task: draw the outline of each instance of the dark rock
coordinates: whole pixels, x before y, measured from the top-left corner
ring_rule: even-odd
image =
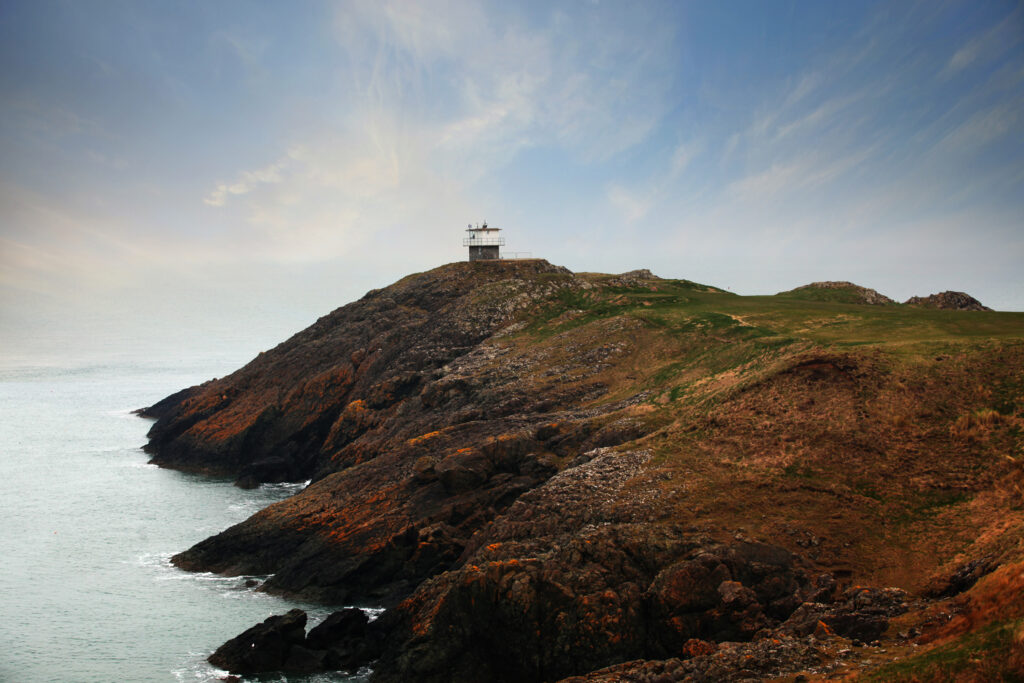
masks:
[[[758,543],[741,542],[731,546],[714,546],[702,550],[695,556],[666,568],[655,578],[647,592],[648,610],[657,625],[652,631],[657,646],[655,651],[664,653],[677,652],[689,638],[700,638],[706,640],[747,640],[770,623],[770,619],[789,615],[798,600],[796,596],[806,579],[794,570],[791,555],[783,549]]]
[[[150,406],[133,411],[134,413],[142,417],[153,419],[158,419],[163,417],[169,413],[172,409],[201,391],[207,384],[203,384],[183,389],[170,395]]]
[[[369,619],[362,610],[355,608],[346,608],[346,609],[334,612],[318,625],[311,629],[307,637],[307,646],[313,649],[327,649],[344,641],[364,639]]]
[[[299,673],[308,674],[325,670],[325,663],[327,656],[327,652],[320,650],[313,650],[301,645],[293,645],[289,650],[287,658],[281,668],[282,671],[293,673]]]
[[[883,634],[888,627],[889,619],[884,615],[868,613],[863,611],[850,611],[837,610],[825,615],[821,621],[829,630],[837,635],[850,639],[856,639],[867,642],[873,642]]]
[[[245,490],[250,490],[258,488],[261,483],[257,477],[251,474],[241,476],[235,481],[234,485]]]
[[[926,596],[934,598],[945,598],[957,595],[969,589],[982,577],[991,572],[999,566],[998,559],[993,555],[989,555],[969,561],[959,566],[949,574],[941,577],[931,582],[926,591]]]
[[[253,462],[244,468],[239,476],[239,481],[276,482],[293,481],[299,478],[294,471],[294,462],[287,458],[278,456],[270,456]]]
[[[271,616],[263,622],[252,627],[220,646],[208,659],[211,664],[236,674],[247,675],[263,672],[283,670],[294,646],[303,646],[305,638],[306,613],[299,609],[293,609],[283,615]]]
[[[811,638],[803,639],[784,637],[745,643],[723,643],[710,652],[702,652],[686,659],[672,658],[661,660],[640,659],[612,666],[583,675],[564,678],[561,683],[617,683],[621,681],[688,681],[712,682],[727,681],[762,681],[793,674],[806,669],[828,669],[829,652]]]
[[[806,588],[802,597],[804,602],[819,603],[832,603],[837,585],[834,576],[828,572],[820,575]]]
[[[978,300],[963,292],[951,291],[946,291],[925,297],[914,296],[907,300],[905,304],[919,307],[948,310],[973,311],[990,311],[993,310],[981,304]]]
[[[417,459],[413,465],[413,476],[417,481],[427,483],[437,480],[437,474],[435,470],[435,466],[439,460],[437,456],[432,456],[424,455]]]
[[[354,671],[378,658],[380,653],[381,632],[372,628],[368,617],[360,609],[348,608],[333,613],[319,625],[310,631],[306,641],[308,647],[325,651],[324,665],[326,669]]]
[[[871,642],[876,640],[886,631],[891,617],[904,613],[907,609],[905,590],[893,588],[852,587],[843,593],[840,600],[831,605],[807,602],[798,607],[779,628],[780,632],[796,636],[819,635],[837,635],[854,641]]]
[[[476,680],[523,681],[555,678],[638,657],[690,651],[695,656],[714,648],[708,641],[747,638],[775,622],[772,613],[787,616],[786,607],[806,582],[785,550],[761,543],[701,544],[679,530],[656,530],[642,525],[612,524],[585,527],[577,533],[548,539],[545,552],[528,541],[524,549],[503,557],[503,542],[482,548],[471,563],[441,575],[391,613],[395,624],[376,672],[380,680]],[[597,458],[582,468],[592,468],[602,463]],[[496,559],[486,561],[487,553],[497,553]]]
[[[466,448],[449,455],[435,465],[433,469],[448,493],[459,493],[475,489],[487,481],[494,470],[493,464],[482,452],[474,448]]]

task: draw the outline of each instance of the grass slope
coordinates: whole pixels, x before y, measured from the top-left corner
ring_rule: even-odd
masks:
[[[845,583],[896,585],[920,594],[968,560],[988,555],[1010,563],[1024,560],[1024,313],[935,311],[898,305],[881,306],[782,296],[739,296],[689,281],[652,279],[624,286],[613,277],[587,273],[590,289],[566,293],[533,315],[506,341],[521,358],[544,356],[549,372],[534,378],[539,391],[554,380],[570,385],[575,378],[556,374],[560,363],[585,349],[619,353],[613,360],[597,357],[589,383],[600,382],[608,391],[594,402],[608,402],[645,392],[646,400],[609,419],[609,423],[641,424],[648,435],[628,446],[654,449],[656,468],[630,484],[633,496],[658,496],[663,523],[684,524],[727,537],[740,534],[784,545]],[[1019,619],[980,623],[923,663],[923,678],[899,668],[887,671],[901,680],[941,680],[987,647],[1005,664],[1008,638],[1020,636]],[[1003,599],[1021,602],[1019,592]]]

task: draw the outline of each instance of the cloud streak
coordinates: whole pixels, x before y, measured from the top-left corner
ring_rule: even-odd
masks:
[[[229,197],[248,194],[261,185],[282,183],[292,160],[291,154],[283,159],[262,168],[251,171],[243,171],[236,180],[230,183],[220,183],[202,200],[206,205],[217,207],[225,206]]]

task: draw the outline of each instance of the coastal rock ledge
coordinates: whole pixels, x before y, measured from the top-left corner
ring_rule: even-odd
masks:
[[[207,659],[210,663],[233,674],[248,675],[272,672],[301,673],[313,673],[323,671],[357,671],[361,663],[376,659],[379,653],[373,646],[373,639],[369,637],[368,618],[361,610],[350,608],[332,614],[306,635],[307,614],[302,609],[292,609],[287,614],[272,616],[225,643]]]

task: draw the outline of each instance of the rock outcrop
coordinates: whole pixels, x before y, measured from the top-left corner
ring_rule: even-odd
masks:
[[[873,305],[886,305],[897,303],[873,289],[863,287],[847,281],[822,281],[808,284],[779,294],[782,296],[789,296],[814,300],[832,300],[847,303],[859,303]]]
[[[379,650],[365,614],[360,609],[350,608],[333,613],[306,635],[307,614],[301,609],[292,609],[286,614],[272,616],[226,642],[207,659],[210,663],[234,674],[249,675],[276,672],[307,674],[325,671],[356,671],[361,663],[375,659],[379,656]]]
[[[156,418],[146,449],[155,465],[238,477],[243,484],[320,478],[366,455],[362,453],[338,454],[341,450],[394,414],[406,399],[419,393],[449,363],[466,354],[529,307],[563,289],[581,286],[566,269],[540,261],[463,263],[412,276],[339,309],[227,377],[185,390],[141,411]],[[455,384],[443,387],[449,394],[460,391]]]
[[[551,551],[525,554],[521,548],[501,548],[474,556],[473,561],[428,583],[409,601],[400,606],[378,673],[379,680],[447,681],[454,680],[529,681],[552,680],[623,661],[645,657],[662,658],[675,655],[692,639],[711,641],[749,640],[754,634],[779,623],[801,602],[800,593],[808,582],[788,552],[771,545],[743,542],[723,545],[676,530],[656,532],[642,524],[611,524],[548,540]],[[504,655],[510,650],[520,654],[513,659]]]
[[[981,304],[978,300],[963,292],[951,291],[945,291],[940,293],[922,297],[915,296],[908,299],[904,304],[918,307],[948,310],[973,311],[990,311],[991,309]]]
[[[310,652],[304,648],[307,614],[299,609],[294,609],[283,615],[271,616],[263,622],[248,629],[238,636],[226,642],[209,657],[210,663],[234,673],[247,675],[270,671],[307,671],[321,668],[321,662],[311,662]]]
[[[634,439],[646,431],[641,423],[606,424],[608,416],[642,399],[631,396],[584,408],[607,391],[598,374],[628,360],[640,347],[621,338],[625,320],[609,321],[608,330],[617,340],[565,357],[559,341],[523,354],[505,340],[518,314],[585,294],[592,285],[544,261],[456,264],[406,279],[339,310],[229,377],[183,392],[177,405],[159,404],[161,416],[152,429],[149,450],[160,465],[235,473],[241,483],[312,477],[315,481],[298,496],[276,505],[172,558],[180,568],[236,574],[273,574],[265,588],[337,604],[354,600],[391,603],[405,596],[422,580],[457,563],[470,539],[525,492],[541,484],[582,451]]]

